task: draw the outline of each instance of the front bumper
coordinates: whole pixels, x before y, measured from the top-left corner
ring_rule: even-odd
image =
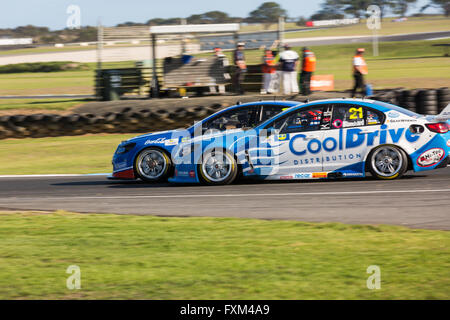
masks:
[[[122,171],[116,172],[115,172],[110,176],[108,176],[108,179],[113,180],[135,180],[136,178],[133,167],[132,169],[127,169]]]

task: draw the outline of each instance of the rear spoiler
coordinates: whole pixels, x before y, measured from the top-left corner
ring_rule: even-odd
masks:
[[[436,116],[436,120],[441,121],[446,121],[450,120],[450,104],[448,104],[440,114]]]

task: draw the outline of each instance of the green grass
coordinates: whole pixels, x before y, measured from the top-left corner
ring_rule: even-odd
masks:
[[[401,227],[352,225],[333,223],[308,223],[288,221],[217,218],[167,218],[146,216],[78,214],[58,212],[49,214],[35,213],[0,213],[0,299],[450,299],[449,256],[450,234],[444,231],[414,230]],[[81,268],[81,290],[66,289],[66,270],[72,264]],[[381,271],[381,290],[370,290],[366,288],[367,268],[371,265],[378,265]]]
[[[54,174],[77,173],[106,173],[112,171],[111,160],[114,152],[120,142],[134,136],[134,134],[106,134],[104,135],[93,135],[32,139],[34,138],[0,140],[0,174]]]
[[[1,74],[0,79],[0,95],[32,95],[55,94],[93,94],[94,92],[96,63],[84,63],[83,66],[87,70],[77,71],[40,72]],[[124,61],[122,62],[108,62],[103,65],[104,68],[127,68],[136,66],[134,61]]]
[[[92,99],[0,99],[0,110],[35,110],[58,111],[63,111],[86,103],[92,101]]]
[[[372,43],[338,45],[312,46],[311,48],[316,54],[318,60],[316,74],[335,74],[336,90],[348,89],[352,85],[351,68],[351,61],[355,48],[362,46],[368,50],[366,56],[369,68],[368,82],[373,84],[375,88],[403,87],[411,88],[448,86],[450,77],[450,57],[444,57],[444,47],[431,46],[435,44],[450,43],[449,39],[432,41],[420,41],[390,42],[380,43],[380,56],[372,57]],[[42,73],[5,74],[0,77],[0,95],[68,94],[92,94],[94,89],[94,77],[95,63],[87,64],[91,70]],[[249,64],[260,63],[262,54],[261,50],[247,50],[246,55]],[[130,67],[134,63],[130,61],[111,63],[105,67]],[[295,50],[301,50],[298,46]],[[231,56],[230,52],[226,53]]]
[[[66,71],[65,72],[31,73],[2,74],[0,77],[0,95],[26,95],[61,94],[92,94],[94,91],[94,71]]]

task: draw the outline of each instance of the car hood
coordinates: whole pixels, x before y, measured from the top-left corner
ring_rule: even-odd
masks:
[[[149,141],[149,142],[158,140],[159,138],[159,141],[163,141],[167,139],[171,139],[174,137],[186,136],[190,136],[189,132],[185,129],[177,129],[173,130],[170,130],[154,132],[141,135],[129,139],[125,142],[139,142],[143,141],[144,142]]]

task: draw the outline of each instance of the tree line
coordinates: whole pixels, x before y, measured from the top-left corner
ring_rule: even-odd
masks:
[[[267,27],[272,24],[277,23],[280,16],[284,16],[288,22],[296,22],[298,26],[303,26],[307,20],[319,20],[338,19],[349,17],[364,18],[366,15],[366,10],[369,5],[374,4],[380,7],[382,17],[389,13],[401,16],[405,16],[407,12],[410,8],[415,6],[418,0],[323,0],[319,11],[308,17],[289,17],[288,13],[281,5],[276,2],[265,2],[249,13],[247,17],[234,17],[225,12],[219,11],[209,11],[204,13],[191,15],[185,18],[179,17],[175,17],[166,19],[162,18],[153,18],[144,23],[128,22],[120,23],[115,27],[136,26],[173,25],[185,23],[190,24],[229,23],[262,23]],[[0,29],[0,37],[11,37],[15,38],[28,37],[32,37],[35,43],[54,43],[83,42],[96,41],[97,37],[97,31],[96,27],[86,26],[79,29],[67,29],[52,31],[45,27],[40,27],[30,25],[9,29]],[[423,7],[419,8],[421,12],[429,8],[437,8],[448,18],[450,14],[450,0],[429,0]]]

